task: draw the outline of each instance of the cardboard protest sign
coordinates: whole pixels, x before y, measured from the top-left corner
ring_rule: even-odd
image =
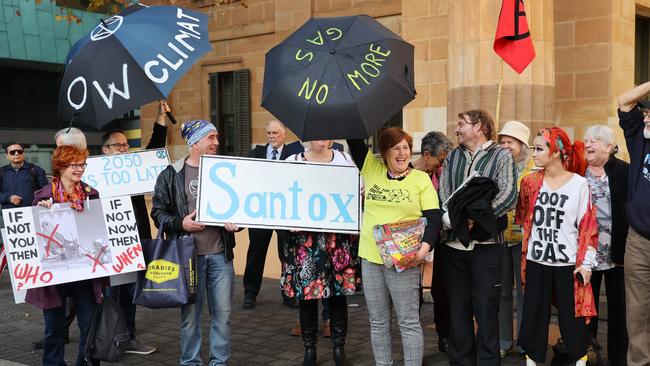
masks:
[[[330,232],[359,233],[360,199],[359,191],[360,179],[357,167],[320,164],[308,164],[297,162],[217,156],[202,156],[200,162],[196,220],[208,225],[222,225],[228,221],[242,227],[266,228]]]
[[[130,198],[125,196],[105,199],[85,201],[85,208],[82,213],[72,209],[69,203],[56,204],[50,209],[37,206],[2,210],[5,225],[4,240],[9,260],[9,268],[14,291],[40,287],[136,271],[145,268],[140,240]]]
[[[157,176],[170,164],[167,149],[161,149],[145,150],[132,153],[109,155],[104,155],[89,157],[86,161],[88,165],[84,173],[82,180],[102,193],[102,197],[112,197],[143,194],[153,192]]]

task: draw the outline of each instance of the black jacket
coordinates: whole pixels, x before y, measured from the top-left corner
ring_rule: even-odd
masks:
[[[495,219],[492,202],[498,191],[497,183],[493,179],[482,177],[476,177],[469,181],[467,185],[454,194],[448,203],[449,216],[454,234],[465,247],[469,246],[471,240],[485,241],[495,237],[507,227],[507,215]],[[468,224],[468,219],[474,220],[475,224],[470,231]]]
[[[289,144],[285,144],[280,155],[279,160],[284,160],[291,155],[300,153],[304,152],[304,148],[298,140]],[[249,157],[255,158],[266,159],[267,155],[267,151],[268,143],[264,145],[256,145],[254,149],[251,150]]]
[[[609,181],[609,187],[611,199],[612,228],[611,239],[611,249],[612,261],[617,264],[623,264],[627,237],[629,228],[628,223],[625,206],[627,201],[628,193],[629,164],[619,159],[612,155],[604,167],[607,176]]]
[[[149,215],[147,209],[144,195],[137,195],[131,197],[135,217],[138,229],[140,240],[148,239],[152,239],[151,229],[149,219]],[[156,149],[165,147],[166,143],[167,127],[154,123],[151,139],[145,149]]]
[[[155,224],[159,229],[164,223],[164,229],[168,239],[174,239],[182,235],[184,232],[182,225],[183,218],[189,214],[187,199],[185,193],[184,187],[185,181],[184,171],[185,157],[171,165],[161,172],[157,179],[153,199],[153,206],[151,214]],[[226,260],[231,262],[234,257],[233,250],[235,243],[235,237],[233,233],[229,232],[222,227],[219,227],[223,240]]]

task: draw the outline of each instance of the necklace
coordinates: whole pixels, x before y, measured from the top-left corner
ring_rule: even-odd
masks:
[[[411,169],[412,168],[406,168],[408,169],[399,174],[394,174],[389,170],[388,169],[388,174],[389,178],[394,179],[400,179],[406,176],[410,173]]]

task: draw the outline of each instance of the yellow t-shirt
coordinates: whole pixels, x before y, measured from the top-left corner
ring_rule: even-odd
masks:
[[[388,179],[387,174],[387,168],[384,163],[369,151],[365,158],[363,168],[360,173],[364,180],[365,185],[364,208],[364,213],[359,245],[359,256],[373,263],[383,264],[382,260],[373,235],[372,228],[376,225],[412,220],[422,217],[422,210],[439,208],[438,196],[431,182],[431,178],[425,173],[414,169],[402,180]]]

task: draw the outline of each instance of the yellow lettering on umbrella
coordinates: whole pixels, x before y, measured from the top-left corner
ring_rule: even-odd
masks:
[[[373,49],[374,44],[372,44],[369,46],[369,50],[374,53],[376,53],[382,56],[386,57],[390,55],[391,53],[390,49],[386,52],[381,52],[381,47],[379,46],[375,46]]]
[[[355,72],[346,74],[348,79],[358,91],[363,91],[356,79],[361,79],[367,85],[369,85],[369,81],[367,77],[376,78],[381,74],[381,68],[386,59],[377,57],[377,55],[387,57],[391,54],[391,50],[382,51],[380,46],[375,46],[374,44],[370,44],[369,51],[364,57],[365,61],[360,64],[361,73],[358,69],[353,71]]]
[[[302,49],[299,49],[296,53],[295,58],[297,59],[295,60],[301,61],[305,59],[305,58],[309,58],[308,62],[312,61],[313,57],[313,52],[308,52],[303,55],[301,55]]]
[[[357,90],[361,91],[361,89],[355,80],[355,79],[360,77],[366,84],[367,85],[369,85],[369,83],[367,79],[357,70],[354,70],[354,74],[348,74],[346,75],[348,78],[353,84]]]
[[[313,39],[306,39],[307,42],[317,45],[323,45],[323,39],[322,35],[320,31],[317,31],[317,36]]]
[[[318,80],[314,80],[310,87],[310,79],[308,76],[302,85],[302,86],[297,96],[302,96],[304,91],[304,98],[307,100],[311,100],[315,90],[316,92],[316,98],[315,99],[318,104],[322,104],[326,101],[328,96],[329,88],[327,84],[322,84],[319,86],[317,92],[316,87],[318,84]]]
[[[332,27],[333,28],[329,28],[326,30],[326,34],[332,36],[333,34],[337,34],[337,36],[329,39],[334,41],[339,39],[342,37],[343,33],[340,29]]]

